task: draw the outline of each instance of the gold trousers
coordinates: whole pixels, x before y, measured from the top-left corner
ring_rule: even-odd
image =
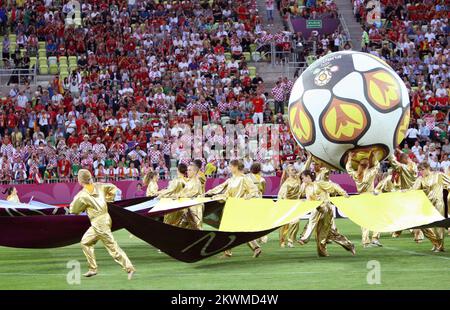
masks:
[[[327,256],[327,241],[329,240],[334,242],[340,245],[345,249],[349,251],[353,248],[353,244],[343,235],[339,233],[337,229],[333,228],[333,212],[330,204],[323,204],[317,208],[312,217],[311,217],[313,221],[312,225],[313,229],[316,233],[316,239],[317,249],[319,256]],[[307,230],[305,233],[308,232],[310,236],[312,233]],[[304,240],[305,234],[302,238],[303,242]]]
[[[301,240],[306,243],[309,242],[310,238],[311,238],[312,234],[316,228],[320,215],[317,210],[318,209],[315,209],[310,213],[310,217],[308,221],[303,230]],[[331,217],[332,222],[331,231],[336,232],[338,232],[335,221],[333,213],[332,214],[332,219]],[[332,205],[333,204],[326,204],[331,208],[331,212],[333,212]],[[331,239],[328,240],[332,241]]]
[[[317,208],[311,211],[309,219],[307,223],[304,228],[302,235],[301,240],[306,243],[309,242],[310,239],[314,231],[316,230],[317,224],[320,218],[320,213]]]
[[[183,227],[196,230],[200,230],[202,229],[203,209],[204,208],[203,203],[202,205],[198,205],[182,210],[184,211],[183,216],[181,227]]]
[[[97,265],[94,251],[94,247],[98,240],[101,240],[108,252],[115,261],[122,266],[123,269],[127,272],[133,271],[135,270],[131,262],[123,250],[120,248],[115,240],[109,227],[103,227],[100,229],[97,227],[91,226],[84,234],[81,241],[81,245],[83,252],[87,259],[88,265],[90,271],[97,271]]]
[[[280,244],[285,244],[286,242],[290,243],[294,243],[295,242],[297,238],[297,234],[299,230],[300,222],[299,220],[290,223],[282,226],[279,231],[279,238]]]
[[[445,233],[446,229],[442,227],[434,227],[432,228],[428,228],[422,229],[422,231],[425,237],[428,238],[436,249],[442,250],[444,249],[444,245]],[[445,216],[445,209],[444,204],[437,204],[439,205],[435,205],[435,207],[439,212],[442,216]]]
[[[371,243],[371,241],[374,241],[379,239],[380,237],[380,233],[378,232],[372,232],[372,238],[370,238],[370,232],[368,229],[361,227],[362,233],[362,243],[363,245],[367,245]]]
[[[181,222],[183,218],[184,212],[183,210],[178,210],[164,215],[164,223],[167,224],[174,226],[180,226]]]

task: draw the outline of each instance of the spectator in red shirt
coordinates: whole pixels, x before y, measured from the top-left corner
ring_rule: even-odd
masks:
[[[258,91],[257,90],[256,96],[252,98],[253,109],[254,113],[252,118],[254,124],[263,124],[264,121],[264,117],[263,112],[265,103],[265,99],[262,94]]]

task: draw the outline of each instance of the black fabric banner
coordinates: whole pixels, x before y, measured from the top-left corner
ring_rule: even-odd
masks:
[[[115,224],[124,228],[137,237],[157,248],[163,252],[176,259],[184,262],[191,263],[196,262],[237,246],[264,236],[278,228],[255,232],[228,232],[204,230],[193,230],[181,228],[165,224],[149,217],[144,216],[110,204],[109,209],[110,216]]]
[[[450,218],[446,218],[446,219],[439,221],[417,227],[412,228],[412,229],[425,228],[441,227],[448,228],[450,227]]]

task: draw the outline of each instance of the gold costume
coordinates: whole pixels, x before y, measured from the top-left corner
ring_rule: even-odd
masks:
[[[201,183],[203,190],[203,194],[205,191],[206,181],[206,177],[205,173],[200,170],[199,170],[197,174],[197,176],[199,179]]]
[[[394,169],[394,170],[400,174],[400,189],[405,190],[409,190],[414,184],[418,176],[418,172],[417,165],[413,162],[412,161],[407,164],[399,163],[393,154],[389,158],[390,163]]]
[[[81,244],[83,252],[88,261],[89,271],[97,272],[97,265],[94,252],[94,247],[98,240],[101,240],[109,253],[114,259],[125,271],[130,272],[135,270],[130,260],[116,242],[111,231],[111,218],[108,212],[107,202],[112,202],[118,189],[113,184],[99,183],[93,183],[93,191],[91,194],[85,187],[78,193],[70,205],[70,213],[79,214],[86,211],[91,223],[91,226],[82,237]]]
[[[260,197],[261,197],[264,195],[266,187],[266,180],[260,175],[262,174],[257,174],[249,173],[247,176],[249,177],[258,189]],[[268,237],[267,235],[255,240],[258,242],[266,243],[268,241]]]
[[[432,172],[426,177],[419,177],[413,185],[412,189],[417,190],[423,190],[431,202],[440,214],[444,216],[445,211],[445,207],[443,197],[443,192],[444,188],[448,189],[450,186],[450,177],[440,172]],[[422,229],[424,234],[433,244],[436,250],[444,250],[444,242],[445,228],[437,227],[433,228]]]
[[[321,216],[320,212],[319,214],[316,208],[310,212],[310,215],[307,223],[304,228],[301,239],[304,243],[307,243],[312,235],[314,231]],[[325,167],[321,167],[319,171],[320,172],[317,172],[315,180],[318,181],[329,181],[330,170],[329,169]],[[332,216],[332,229],[337,231],[337,229],[335,223],[334,216]],[[330,202],[328,206],[332,208],[332,204]]]
[[[278,195],[278,199],[299,199],[300,188],[301,184],[299,177],[288,177],[282,184],[279,190]],[[296,241],[297,237],[297,233],[299,229],[299,219],[281,227],[279,233],[279,238],[280,246],[284,247],[286,242],[292,244]]]
[[[6,199],[8,201],[16,203],[20,203],[20,202],[19,198],[17,194],[13,194],[9,195]]]
[[[208,196],[215,195],[216,198],[220,198],[225,200],[232,197],[235,198],[243,198],[247,199],[254,198],[260,198],[261,196],[257,186],[255,185],[249,177],[243,174],[234,175],[221,184],[211,189],[204,194]],[[260,247],[256,240],[248,242],[248,246],[254,251]],[[226,251],[226,254],[230,256],[232,251]]]
[[[346,192],[338,184],[327,181],[315,181],[308,184],[303,183],[300,188],[300,197],[305,196],[307,200],[314,201],[324,201],[317,209],[318,218],[317,222],[314,226],[316,233],[316,237],[317,249],[319,256],[328,256],[327,249],[327,241],[330,240],[340,245],[349,251],[353,251],[354,247],[352,243],[335,229],[332,228],[333,213],[329,199],[329,194],[346,195]]]
[[[158,197],[161,198],[170,198],[177,199],[179,194],[183,189],[187,181],[184,177],[177,177],[169,182],[167,189],[160,191]],[[179,224],[183,215],[183,210],[179,210],[164,215],[164,223],[176,226]]]
[[[153,180],[151,180],[148,185],[146,191],[146,196],[149,197],[154,197],[158,195],[159,187],[157,182]]]
[[[262,197],[264,195],[266,187],[266,180],[259,174],[248,173],[250,174],[246,175],[250,178],[257,187],[259,192],[260,197]]]
[[[201,230],[202,228],[203,208],[203,204],[200,204],[181,210],[182,214],[183,214],[176,226],[178,226],[193,229]],[[204,186],[198,176],[187,179],[184,187],[177,196],[183,198],[194,198],[204,194]]]
[[[346,169],[348,173],[352,178],[355,182],[358,194],[365,193],[370,192],[368,193],[374,192],[375,188],[374,187],[374,182],[379,170],[380,166],[379,162],[376,160],[374,166],[366,169],[363,173],[362,178],[359,177],[358,172],[352,168],[350,157],[346,165]],[[362,227],[362,241],[363,245],[369,245],[371,240],[370,239],[370,231],[367,229]],[[380,232],[372,232],[372,241],[377,241],[380,237]]]
[[[380,193],[384,193],[393,192],[401,190],[401,184],[395,180],[393,180],[393,178],[392,174],[389,174],[380,181],[377,185],[375,189],[375,192]]]

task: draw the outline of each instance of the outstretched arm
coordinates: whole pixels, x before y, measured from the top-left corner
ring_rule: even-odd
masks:
[[[223,193],[226,189],[228,187],[229,179],[226,180],[226,181],[219,185],[209,190],[205,193],[205,196],[211,196]]]

